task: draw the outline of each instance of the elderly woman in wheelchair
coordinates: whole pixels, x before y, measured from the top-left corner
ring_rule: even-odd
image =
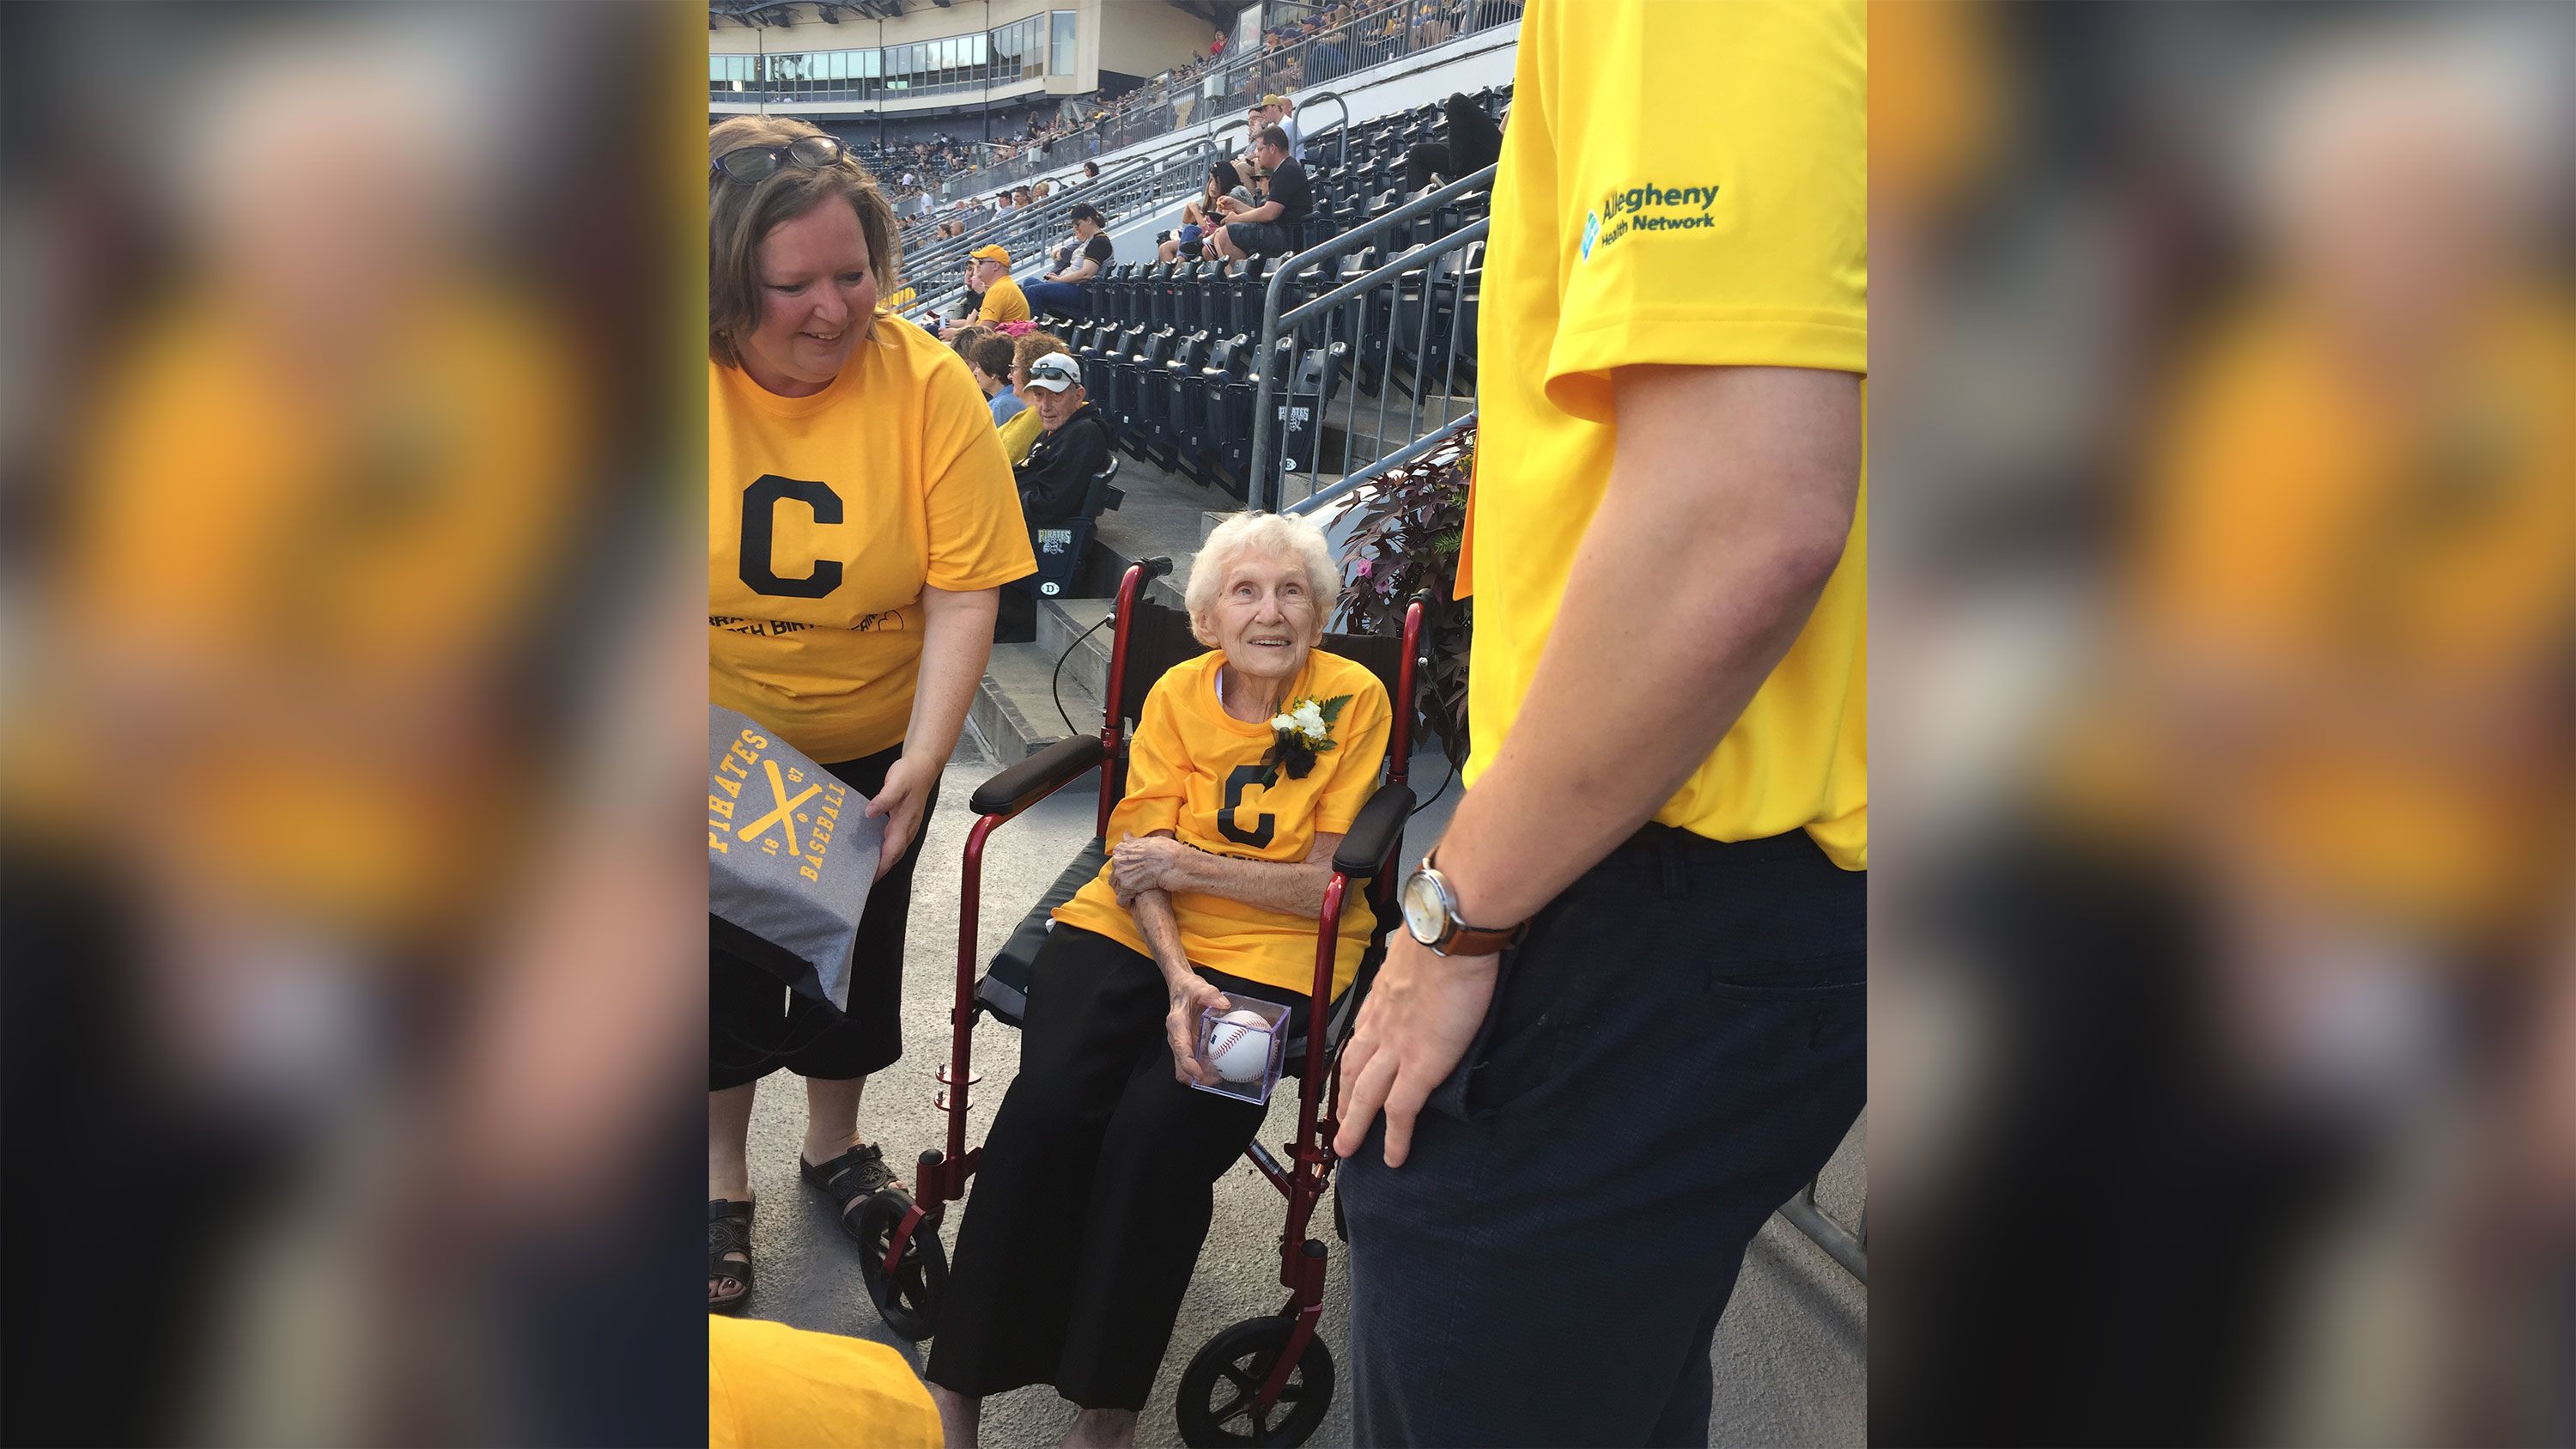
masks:
[[[1126,1444],[1151,1390],[1212,1215],[1212,1185],[1259,1132],[1263,1106],[1191,1086],[1217,1077],[1196,1052],[1200,1014],[1245,995],[1291,1007],[1290,1038],[1303,1034],[1319,963],[1318,922],[1336,847],[1377,784],[1393,721],[1386,689],[1367,667],[1318,649],[1339,577],[1321,532],[1305,520],[1246,514],[1221,524],[1198,555],[1185,591],[1192,634],[1211,651],[1172,667],[1150,690],[1133,737],[1126,792],[1109,819],[1110,856],[1099,875],[1060,908],[1030,971],[1020,1068],[990,1128],[937,1314],[927,1373],[953,1448],[973,1443],[981,1396],[1044,1381],[1084,1410],[1066,1443]],[[1366,901],[1354,893],[1339,920],[1331,995],[1348,990],[1375,925]]]

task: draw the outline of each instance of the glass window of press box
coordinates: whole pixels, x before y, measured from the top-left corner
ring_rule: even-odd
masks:
[[[849,101],[982,90],[1074,71],[1076,11],[1056,11],[1037,14],[985,32],[865,50],[710,56],[710,96],[716,100]]]

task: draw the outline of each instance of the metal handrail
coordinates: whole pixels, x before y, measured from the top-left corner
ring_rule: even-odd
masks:
[[[1226,59],[1224,63],[1180,81],[1165,81],[1157,92],[1148,93],[1141,87],[1118,98],[1132,108],[1148,110],[1171,104],[1178,95],[1209,90],[1211,82],[1218,82],[1212,101],[1238,94],[1238,83],[1255,70],[1276,67],[1303,73],[1317,46],[1333,46],[1348,61],[1347,73],[1384,65],[1454,41],[1515,23],[1520,17],[1520,0],[1467,0],[1460,8],[1463,18],[1457,29],[1430,42],[1422,39],[1424,0],[1390,0],[1385,4],[1337,28],[1266,52],[1256,49]],[[1068,163],[1049,156],[1043,165],[1032,165],[1027,159],[953,175],[940,181],[941,198],[948,201]],[[1402,11],[1405,22],[1401,35],[1384,40],[1372,39],[1366,31]],[[1130,140],[1088,151],[1088,157],[1134,142]],[[1298,100],[1301,111],[1321,96]],[[986,175],[991,171],[1008,169],[1015,174],[1005,176]],[[1295,98],[1294,84],[1283,84],[1283,90]],[[1080,139],[1077,132],[1062,139]]]
[[[1285,515],[1300,516],[1313,511],[1399,468],[1405,467],[1445,445],[1459,433],[1476,425],[1477,412],[1472,410],[1403,447],[1342,478],[1332,485],[1280,510]]]
[[[1352,118],[1347,99],[1341,92],[1331,90],[1316,93],[1296,103],[1301,114],[1329,100],[1340,108],[1341,118],[1337,129],[1333,132],[1337,145],[1335,164],[1337,168],[1347,165],[1347,148],[1352,125]],[[1301,135],[1309,130],[1301,119]]]
[[[1029,208],[1030,217],[1009,222],[1005,227],[950,240],[970,248],[997,234],[1019,235],[1018,229],[1024,226],[1044,233],[1073,203],[1088,198],[1114,223],[1134,207],[1155,207],[1185,188],[1175,184],[1176,178],[1190,174],[1191,167],[1213,155],[1223,155],[1222,148],[1193,155],[1174,153],[1163,158],[1168,162],[1176,156],[1188,165],[1166,165],[1143,177],[1121,177],[1146,182],[1119,197],[1105,198],[1100,195],[1110,187],[1106,179],[1099,185],[1078,190],[1065,207],[1040,215],[1038,207]],[[962,285],[955,285],[916,299],[906,310],[936,312],[964,297],[967,289]],[[931,262],[931,270],[954,263],[956,254],[953,250]],[[1056,197],[1044,205],[1053,209]],[[906,262],[908,270],[915,264]]]
[[[1159,195],[1172,172],[1175,157],[1196,163],[1223,152],[1223,148],[1194,137],[1191,141],[1147,157],[1135,158],[1087,187],[1069,188],[1032,206],[984,219],[961,236],[947,239],[904,259],[906,275],[920,278],[952,265],[983,245],[1033,229],[1046,230],[1065,222],[1073,206],[1088,202],[1107,213]]]
[[[1358,250],[1374,237],[1431,212],[1469,192],[1490,188],[1498,166],[1489,166],[1403,204],[1358,227],[1289,257],[1272,270],[1267,279],[1257,360],[1259,377],[1255,397],[1255,425],[1250,476],[1252,493],[1259,494],[1267,477],[1274,370],[1269,363],[1271,351],[1285,330],[1394,276],[1421,266],[1437,256],[1484,238],[1490,220],[1481,220],[1387,262],[1361,277],[1301,304],[1283,317],[1279,309],[1284,285],[1290,275],[1318,261]],[[1284,478],[1270,495],[1271,511],[1278,511]]]

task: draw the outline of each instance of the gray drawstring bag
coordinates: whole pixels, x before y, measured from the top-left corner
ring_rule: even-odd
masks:
[[[868,799],[743,714],[711,705],[708,798],[710,943],[775,974],[794,990],[846,1013],[855,938],[879,858],[885,822],[863,816]]]

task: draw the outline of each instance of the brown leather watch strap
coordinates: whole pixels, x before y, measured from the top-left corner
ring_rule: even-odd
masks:
[[[1441,954],[1450,957],[1471,957],[1495,954],[1517,943],[1527,928],[1525,924],[1501,929],[1477,929],[1460,926],[1441,948]]]

